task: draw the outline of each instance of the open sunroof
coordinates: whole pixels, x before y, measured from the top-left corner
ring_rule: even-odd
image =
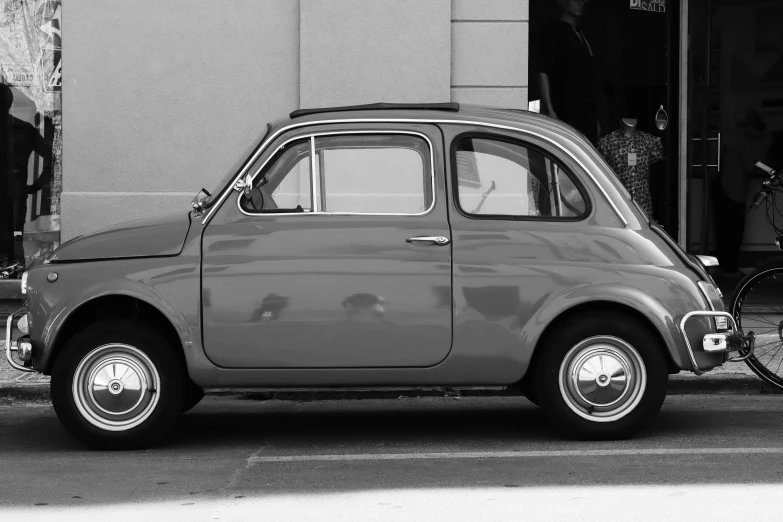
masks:
[[[290,118],[293,119],[309,115],[330,112],[359,111],[364,110],[428,110],[452,112],[458,112],[460,107],[458,103],[454,102],[447,102],[445,103],[377,103],[360,105],[336,107],[302,109],[296,110],[290,113]]]

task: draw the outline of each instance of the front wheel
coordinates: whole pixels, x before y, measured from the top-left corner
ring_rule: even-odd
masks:
[[[563,434],[569,437],[588,440],[625,438],[635,433],[648,421],[656,416],[665,398],[668,379],[667,356],[655,332],[646,325],[628,316],[610,311],[582,316],[569,322],[568,326],[557,329],[539,349],[543,350],[535,374],[537,396],[548,417]]]
[[[132,321],[118,320],[90,325],[73,337],[63,348],[54,365],[51,382],[52,401],[56,414],[69,432],[88,446],[98,449],[126,449],[146,447],[161,442],[173,427],[185,403],[186,377],[173,346],[159,333],[143,324]]]
[[[740,282],[731,300],[731,313],[740,329],[747,335],[752,331],[755,335],[755,353],[745,360],[750,369],[766,382],[779,389],[783,389],[783,259],[776,259],[769,263],[758,267],[745,276]]]

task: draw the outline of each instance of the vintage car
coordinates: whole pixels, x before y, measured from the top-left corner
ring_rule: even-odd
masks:
[[[297,111],[269,128],[212,192],[201,190],[189,209],[115,226],[67,242],[22,277],[26,305],[8,318],[6,356],[20,370],[51,374],[51,400],[62,423],[78,439],[96,448],[143,447],[162,441],[182,413],[198,403],[206,388],[503,387],[517,390],[544,409],[550,421],[567,436],[591,439],[627,438],[657,414],[664,400],[669,375],[684,370],[700,374],[723,364],[732,352],[745,353],[753,347],[724,309],[720,294],[705,268],[717,260],[689,256],[639,208],[592,145],[570,126],[535,113],[449,104],[381,104]]]

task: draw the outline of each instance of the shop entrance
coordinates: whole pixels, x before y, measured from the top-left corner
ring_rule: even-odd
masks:
[[[599,94],[598,112],[602,135],[606,135],[621,128],[623,118],[637,119],[637,130],[660,139],[663,147],[663,159],[652,166],[650,172],[650,187],[653,217],[674,237],[679,236],[678,192],[678,93],[679,3],[671,0],[648,1],[626,0],[603,0],[585,3],[580,25],[593,54]],[[541,100],[539,76],[542,53],[551,42],[547,37],[553,30],[562,14],[558,0],[530,0],[530,50],[529,69],[530,100]],[[655,124],[658,115],[661,125]]]
[[[687,247],[690,252],[717,255],[722,266],[716,278],[725,294],[729,294],[740,277],[740,271],[746,271],[768,257],[783,254],[774,246],[775,236],[766,219],[764,206],[746,214],[746,209],[761,186],[762,174],[752,167],[757,160],[779,168],[783,167],[783,33],[783,5],[775,0],[688,0],[688,24],[690,36],[688,67],[689,148],[686,175],[688,198],[681,203],[687,206]],[[783,215],[773,210],[778,222],[783,221]]]

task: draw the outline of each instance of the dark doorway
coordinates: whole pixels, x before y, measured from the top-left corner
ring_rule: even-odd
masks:
[[[679,2],[669,0],[655,4],[666,11],[635,9],[631,7],[634,3],[628,0],[601,0],[587,3],[582,21],[582,28],[595,57],[603,99],[598,111],[603,135],[619,128],[622,118],[637,118],[639,130],[661,138],[664,148],[665,161],[655,165],[651,173],[650,185],[653,201],[653,216],[675,238],[678,234],[678,181],[677,170],[678,148],[677,109],[678,91]],[[557,0],[530,0],[530,49],[529,70],[530,100],[540,99],[538,67],[542,38],[559,16]],[[668,126],[662,131],[656,125],[656,116],[662,107],[668,117]],[[639,2],[646,6],[649,2]]]

